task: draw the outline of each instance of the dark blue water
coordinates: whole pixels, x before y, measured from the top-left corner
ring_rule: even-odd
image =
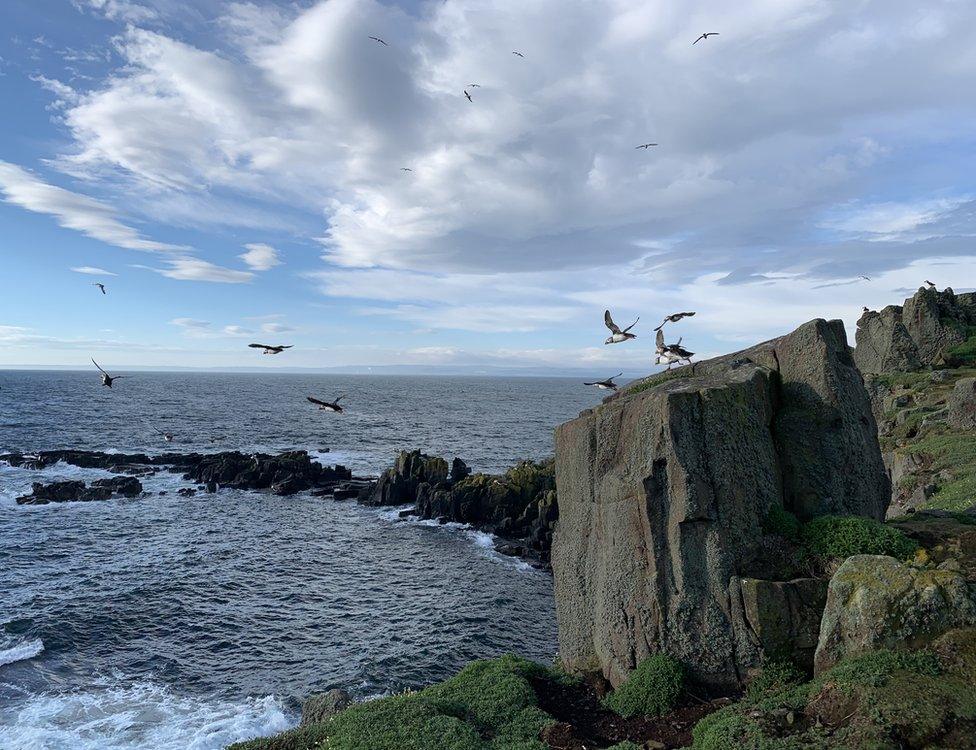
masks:
[[[283,498],[231,490],[195,498],[179,498],[180,477],[165,473],[144,480],[148,497],[99,503],[20,507],[12,502],[32,481],[107,476],[105,472],[57,465],[39,473],[0,465],[0,748],[202,750],[286,728],[296,722],[298,701],[310,692],[341,685],[362,699],[445,678],[471,659],[512,651],[543,662],[553,659],[556,647],[551,578],[495,551],[488,536],[461,527],[402,521],[396,513],[306,496]],[[552,427],[600,398],[574,380],[277,375],[139,374],[106,390],[91,373],[0,372],[0,451],[68,447],[123,451],[331,449],[322,460],[338,460],[363,475],[389,465],[397,449],[418,447],[449,458],[459,454],[477,469],[498,471],[520,458],[550,455]],[[346,392],[346,414],[320,413],[304,401],[305,395],[331,396]],[[178,443],[166,447],[152,426],[176,433]]]

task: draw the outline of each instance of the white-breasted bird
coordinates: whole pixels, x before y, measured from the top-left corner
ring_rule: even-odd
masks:
[[[283,350],[294,347],[292,345],[276,345],[274,346],[257,343],[252,343],[247,346],[250,348],[255,348],[264,349],[263,354],[280,354]]]
[[[627,340],[636,338],[636,335],[629,332],[639,320],[639,316],[630,326],[622,330],[614,323],[609,310],[606,310],[604,318],[605,324],[610,331],[612,335],[605,340],[605,344],[619,343]]]
[[[307,401],[318,406],[320,410],[330,411],[337,413],[342,413],[343,409],[338,403],[344,396],[344,394],[339,396],[332,402],[325,401],[309,396],[307,397]]]
[[[621,376],[622,372],[616,375],[601,381],[584,382],[584,385],[590,386],[594,386],[602,390],[612,390],[616,391],[619,387],[614,383],[614,379]]]

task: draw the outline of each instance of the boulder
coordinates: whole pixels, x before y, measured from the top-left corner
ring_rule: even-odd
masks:
[[[288,451],[275,456],[263,454],[247,454],[234,451],[200,456],[189,466],[184,462],[174,464],[185,468],[184,479],[205,486],[208,492],[214,492],[221,487],[250,490],[271,490],[274,494],[289,495],[313,488],[330,487],[351,479],[351,472],[343,466],[326,467],[311,459],[306,451]]]
[[[55,482],[47,484],[33,482],[31,494],[16,498],[16,503],[22,505],[41,505],[50,503],[103,501],[115,496],[130,498],[139,496],[143,490],[141,483],[135,477],[121,476],[92,481],[91,486],[86,486],[85,482],[76,480]]]
[[[369,494],[360,499],[366,504],[376,506],[409,504],[416,501],[418,490],[422,484],[435,485],[445,482],[448,478],[447,462],[439,457],[433,457],[416,450],[411,452],[403,451],[398,455],[394,467],[383,472]]]
[[[327,721],[350,706],[353,702],[352,698],[349,693],[341,689],[333,689],[326,692],[312,695],[302,703],[300,726],[304,726],[313,723],[319,723]]]
[[[687,663],[693,679],[719,689],[736,689],[763,655],[762,644],[740,630],[748,625],[732,611],[735,581],[742,577],[766,577],[757,563],[763,556],[763,522],[772,507],[781,506],[804,518],[825,513],[858,514],[883,519],[891,489],[880,452],[870,400],[852,360],[841,323],[816,320],[783,337],[733,355],[699,363],[628,387],[556,430],[556,482],[560,513],[552,548],[560,653],[564,666],[575,672],[598,670],[616,686],[648,655],[663,651]]]
[[[816,675],[826,671],[843,659],[881,648],[896,649],[915,649],[926,646],[950,629],[976,626],[976,593],[960,572],[949,567],[924,568],[900,562],[892,557],[873,555],[857,555],[847,559],[830,580],[814,663]]]
[[[953,428],[967,430],[976,430],[976,378],[963,378],[956,382],[949,396],[948,405],[947,421]]]
[[[860,370],[866,374],[878,374],[919,370],[924,367],[952,364],[951,350],[965,341],[976,323],[976,305],[971,294],[957,295],[950,289],[939,291],[934,289],[922,288],[902,306],[890,305],[879,312],[869,311],[863,314],[857,325],[855,359]]]

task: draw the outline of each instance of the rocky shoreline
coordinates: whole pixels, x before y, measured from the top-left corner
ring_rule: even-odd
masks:
[[[304,451],[289,451],[274,455],[231,451],[209,454],[199,453],[129,454],[67,449],[0,455],[0,462],[30,470],[40,470],[62,463],[82,468],[106,470],[117,475],[87,483],[76,480],[32,484],[32,493],[15,498],[18,505],[101,501],[119,497],[133,499],[147,494],[139,478],[162,472],[179,473],[191,486],[180,488],[176,493],[188,497],[228,488],[291,496],[301,492],[343,500],[355,499],[362,504],[375,507],[413,505],[400,515],[466,524],[497,536],[496,551],[524,559],[540,567],[547,567],[556,517],[554,463],[521,462],[501,476],[473,472],[461,458],[454,458],[450,468],[445,460],[416,451],[400,453],[392,467],[376,478],[358,477],[342,465],[324,466]]]

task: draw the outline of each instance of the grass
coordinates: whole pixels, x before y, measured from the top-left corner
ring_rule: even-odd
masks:
[[[910,559],[918,548],[917,544],[906,536],[902,531],[871,519],[858,516],[820,516],[804,524],[800,533],[802,543],[811,553],[830,558],[845,558],[858,554],[889,555],[900,560]]]
[[[357,704],[324,723],[308,725],[273,737],[235,744],[229,750],[429,750],[546,750],[546,746],[538,739],[541,729],[556,721],[538,707],[536,695],[529,681],[534,676],[562,682],[570,678],[513,655],[473,662],[449,680],[420,691]]]
[[[971,366],[976,365],[976,327],[969,326],[966,331],[967,339],[959,345],[949,350],[947,359],[957,364]]]
[[[656,654],[642,661],[623,684],[604,699],[604,705],[623,717],[642,716],[656,716],[667,712],[675,706],[681,693],[684,679],[684,671],[680,662],[665,654]]]
[[[925,507],[955,511],[962,511],[976,503],[976,437],[969,433],[947,433],[926,437],[910,446],[911,453],[925,454],[933,458],[930,470],[934,475],[946,469],[953,475],[952,479],[940,483],[935,493],[929,499]]]
[[[628,394],[636,394],[653,388],[664,383],[677,378],[689,377],[693,374],[691,367],[686,367],[675,370],[665,371],[646,379],[631,387],[628,387],[624,392]]]

